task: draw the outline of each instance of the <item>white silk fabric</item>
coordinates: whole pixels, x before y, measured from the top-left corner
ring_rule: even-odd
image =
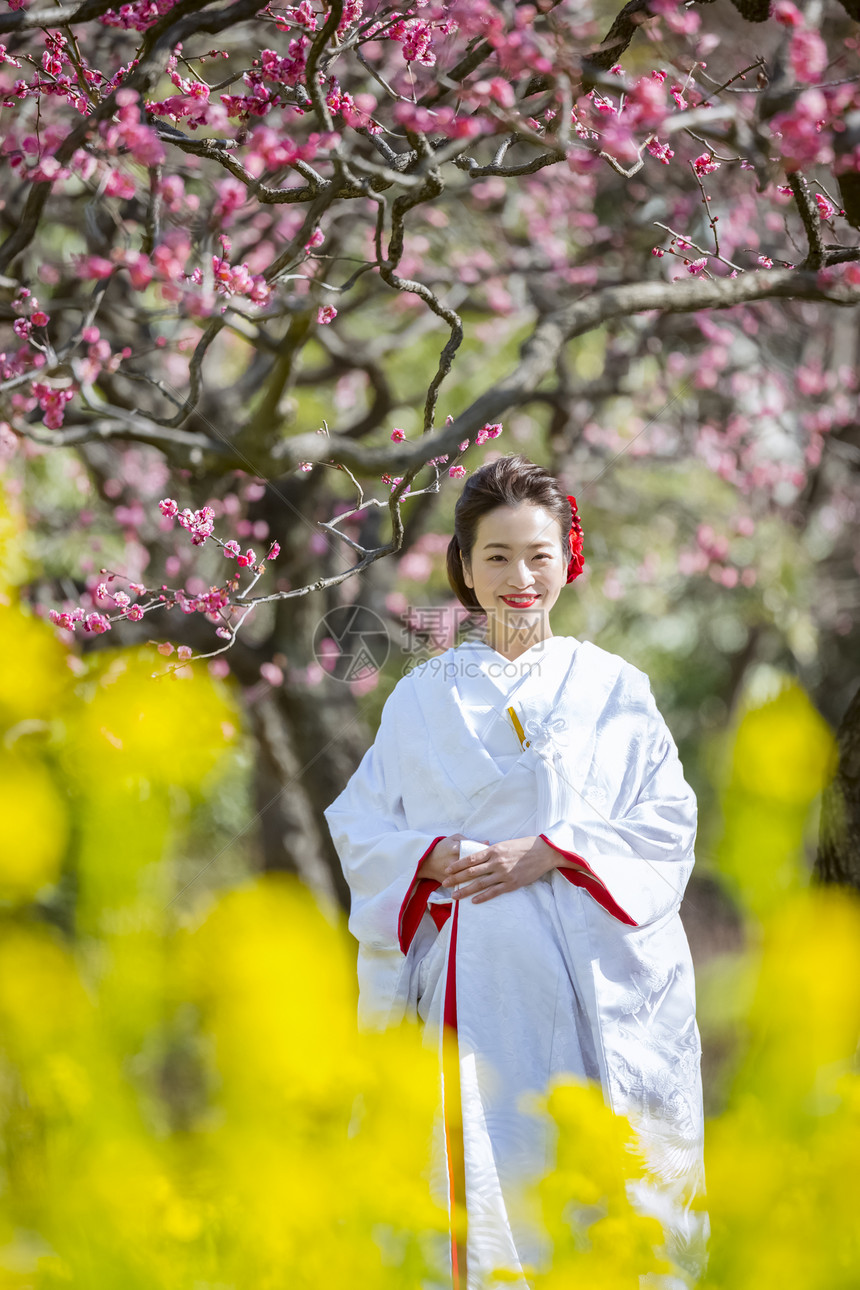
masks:
[[[500,1265],[520,1276],[509,1283],[524,1289],[530,1267],[544,1267],[551,1256],[538,1225],[522,1207],[522,1188],[552,1167],[553,1141],[544,1119],[528,1112],[528,1098],[564,1075],[599,1082],[607,1104],[632,1122],[648,1169],[628,1186],[634,1206],[662,1221],[673,1274],[662,1279],[642,1278],[641,1285],[667,1290],[694,1285],[705,1266],[708,1224],[704,1195],[701,1059],[692,958],[678,911],[694,862],[697,804],[645,674],[613,653],[572,637],[552,636],[510,662],[485,643],[466,642],[420,664],[398,682],[384,705],[378,736],[325,816],[351,891],[350,930],[358,941],[359,1025],[378,1030],[410,1017],[424,1022],[425,1041],[440,1046],[453,917],[440,929],[426,912],[405,955],[399,941],[401,911],[420,859],[436,836],[462,833],[464,856],[494,842],[541,834],[584,859],[630,921],[624,922],[556,869],[530,884],[480,903],[457,900],[456,993],[468,1223],[468,1290],[482,1290]],[[524,747],[506,710],[512,705],[523,726]],[[452,901],[450,890],[439,887],[430,903]]]

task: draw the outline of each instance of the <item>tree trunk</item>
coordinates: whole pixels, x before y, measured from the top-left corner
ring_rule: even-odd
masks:
[[[813,882],[851,886],[860,889],[860,687],[847,709],[837,734],[838,764],[835,776],[823,793],[818,854],[813,873]]]
[[[251,722],[257,745],[255,788],[264,869],[293,872],[318,896],[348,909],[349,892],[321,812],[336,797],[352,770],[335,777],[331,764],[359,759],[366,743],[358,729],[349,743],[355,746],[352,759],[343,744],[344,734],[331,735],[326,721],[317,720],[311,732],[309,725],[290,716],[291,696],[284,692],[273,692],[251,708]],[[341,756],[331,756],[335,742]],[[324,704],[317,700],[318,718]]]

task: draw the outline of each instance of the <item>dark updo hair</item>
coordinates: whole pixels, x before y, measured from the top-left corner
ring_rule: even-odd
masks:
[[[447,550],[447,572],[449,583],[461,603],[470,611],[485,612],[463,577],[463,562],[471,563],[471,555],[476,540],[478,523],[484,515],[502,505],[512,506],[528,503],[541,507],[558,520],[563,535],[562,550],[565,566],[571,556],[568,534],[571,528],[572,510],[563,487],[555,477],[520,453],[501,457],[477,469],[467,480],[455,508],[454,533]]]

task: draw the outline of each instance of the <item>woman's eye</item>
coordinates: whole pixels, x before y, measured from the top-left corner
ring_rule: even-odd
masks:
[[[551,560],[552,558],[549,553],[541,553],[535,558],[539,560]],[[488,558],[490,562],[497,560],[503,560],[506,558],[498,554]]]

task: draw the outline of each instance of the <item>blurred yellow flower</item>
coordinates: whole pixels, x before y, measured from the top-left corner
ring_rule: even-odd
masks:
[[[725,826],[718,857],[721,874],[729,880],[740,903],[759,917],[808,884],[808,872],[802,850],[811,807],[835,771],[835,740],[828,727],[799,686],[788,678],[778,697],[743,714],[736,731],[723,799]]]
[[[0,745],[0,820],[2,824],[2,844],[0,848],[0,900],[10,901],[33,900],[45,887],[57,881],[66,851],[68,824],[66,808],[50,772],[42,762],[16,748],[6,752]]]
[[[0,808],[4,827],[0,876],[0,1286],[26,1290],[322,1289],[344,1285],[370,1290],[446,1290],[448,1215],[430,1199],[430,1142],[439,1104],[438,1061],[412,1025],[369,1036],[357,1032],[354,949],[342,913],[322,908],[293,878],[269,873],[178,913],[168,905],[176,886],[167,843],[182,824],[192,795],[205,792],[239,721],[225,690],[204,673],[154,680],[151,651],[100,651],[73,675],[53,632],[14,603],[10,588],[23,566],[13,540],[17,522],[0,506],[0,626],[11,668],[0,669]],[[719,866],[749,914],[750,948],[716,983],[733,998],[711,1000],[715,1015],[742,1018],[725,1108],[706,1125],[707,1203],[712,1225],[710,1262],[700,1290],[854,1290],[860,1258],[854,1184],[860,1152],[860,1076],[855,1065],[860,1003],[860,898],[841,891],[810,890],[803,851],[811,810],[833,766],[833,737],[800,688],[790,683],[772,703],[745,713],[737,731],[723,799],[726,821]],[[559,1083],[531,1108],[555,1125],[556,1158],[523,1207],[552,1242],[552,1267],[532,1278],[533,1290],[629,1290],[661,1285],[661,1226],[636,1212],[629,1198],[641,1165],[627,1121],[610,1113],[596,1084]],[[47,900],[60,876],[65,902]]]

